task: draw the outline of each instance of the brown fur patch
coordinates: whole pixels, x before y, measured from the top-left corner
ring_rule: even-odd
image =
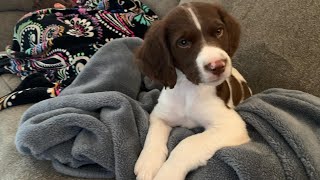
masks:
[[[244,100],[250,97],[251,95],[252,97],[252,94],[249,88],[249,87],[246,82],[241,82],[243,89],[243,93],[244,99],[243,97]]]
[[[230,79],[229,77],[230,83],[230,85],[232,89],[232,95],[233,103],[235,106],[239,104],[243,98],[243,95],[242,86],[239,82],[235,77],[231,75]]]
[[[225,103],[228,108],[231,108],[227,106],[229,105],[227,105],[230,98],[230,88],[227,82],[228,81],[224,81],[224,82],[216,87],[216,92],[217,96],[221,98]]]
[[[219,97],[224,101],[227,107],[228,107],[228,103],[232,95],[233,105],[236,106],[242,102],[244,100],[250,97],[251,96],[251,92],[246,82],[241,81],[237,79],[232,75],[229,78],[229,85],[226,80],[223,83],[216,87],[217,95]]]
[[[166,40],[166,23],[162,21],[158,21],[153,24],[150,28],[145,36],[144,44],[136,51],[136,62],[139,67],[144,74],[148,76],[152,79],[157,81],[161,83],[167,87],[173,88],[177,81],[177,77],[171,54]]]

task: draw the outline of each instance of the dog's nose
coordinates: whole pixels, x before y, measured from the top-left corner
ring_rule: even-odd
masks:
[[[205,69],[215,75],[219,75],[223,73],[225,70],[226,64],[226,60],[217,60],[219,61],[215,61],[210,63],[206,65],[205,64]]]

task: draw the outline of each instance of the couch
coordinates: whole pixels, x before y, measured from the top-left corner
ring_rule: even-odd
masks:
[[[283,1],[279,0],[219,0],[222,5],[237,18],[242,26],[242,34],[240,46],[233,60],[234,64],[247,80],[254,93],[258,93],[266,89],[274,87],[300,90],[320,97],[320,25],[319,21],[320,17],[320,5],[318,1],[300,0]],[[14,143],[14,137],[20,118],[23,113],[30,105],[24,105],[0,111],[0,167],[0,180],[19,180],[38,179],[63,180],[80,179],[59,174],[52,168],[50,162],[36,160],[31,157],[21,155],[16,151]],[[0,15],[2,21],[0,27],[0,51],[3,51],[6,45],[10,44],[14,25],[19,18],[24,14],[32,10],[33,0],[13,0],[4,2],[0,7]],[[148,0],[141,0],[148,5],[161,17],[178,4],[195,0],[164,0],[160,1]],[[2,75],[0,78],[0,97],[13,90],[19,84],[20,79],[14,75]],[[212,2],[218,0],[198,0]]]

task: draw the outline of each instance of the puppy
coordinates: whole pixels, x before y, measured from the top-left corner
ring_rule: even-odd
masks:
[[[162,90],[157,104],[150,115],[150,126],[143,149],[135,165],[134,171],[138,180],[181,180],[185,178],[188,172],[206,164],[216,151],[224,147],[241,145],[250,141],[245,123],[233,108],[235,106],[251,95],[251,91],[248,87],[245,80],[236,69],[232,68],[231,58],[234,54],[239,44],[240,28],[236,20],[221,8],[212,4],[196,2],[181,5],[173,10],[162,20],[155,22],[148,31],[143,44],[136,53],[136,62],[143,73],[167,87]],[[180,142],[173,150],[167,160],[168,151],[167,143],[170,131],[177,126],[192,128],[201,126],[205,128],[204,132],[189,137]]]

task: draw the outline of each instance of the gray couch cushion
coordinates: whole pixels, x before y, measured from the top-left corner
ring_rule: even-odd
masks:
[[[6,18],[1,18],[0,33],[0,51],[4,51],[4,50],[6,46],[11,44],[12,42],[14,27],[19,19],[25,14],[26,14],[26,12],[18,11],[8,11],[6,12],[0,12],[0,17],[4,17]]]
[[[11,90],[7,83],[5,81],[2,77],[1,75],[0,78],[0,97],[1,97],[11,92]]]
[[[236,66],[244,75],[249,82],[254,92],[259,92],[265,89],[276,87],[301,90],[315,95],[320,96],[320,25],[319,21],[320,17],[319,5],[318,1],[299,0],[285,1],[271,0],[267,1],[263,0],[257,0],[253,2],[249,0],[231,1],[227,6],[235,16],[239,18],[242,25],[243,33],[241,44],[234,60]]]
[[[5,74],[0,76],[0,88],[1,86],[0,93],[0,97],[6,94],[11,92],[13,90],[20,84],[21,80],[18,76],[11,74]]]
[[[8,11],[15,10],[26,11],[30,11],[32,10],[33,2],[36,0],[6,0],[4,3],[3,0],[0,7],[0,11]]]
[[[166,14],[173,8],[179,4],[180,0],[163,0],[159,1],[151,0],[142,0],[140,1],[144,3],[148,6],[160,17],[162,17]]]

